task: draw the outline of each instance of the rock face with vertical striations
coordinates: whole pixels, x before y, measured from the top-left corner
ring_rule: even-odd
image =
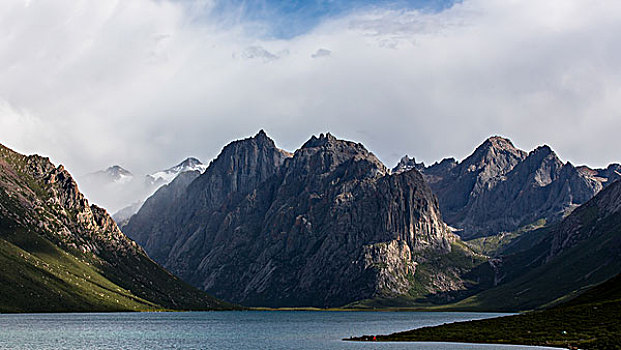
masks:
[[[414,169],[390,175],[388,169],[361,144],[340,140],[329,134],[314,136],[292,155],[280,149],[262,131],[256,137],[235,142],[225,147],[205,172],[188,186],[184,195],[175,200],[175,209],[155,215],[140,211],[123,230],[142,244],[149,242],[145,249],[157,260],[189,282],[227,300],[249,305],[278,306],[337,306],[372,297],[388,297],[406,294],[412,289],[418,263],[430,254],[441,256],[450,252],[456,239],[443,222],[438,207],[437,200],[419,172]],[[438,291],[441,287],[434,289],[430,281],[429,292]]]
[[[211,162],[201,177],[194,173],[186,173],[181,177],[174,180],[171,184],[160,189],[146,201],[144,206],[128,223],[123,229],[128,235],[144,246],[151,257],[164,264],[170,264],[169,259],[175,259],[175,255],[181,254],[191,247],[192,238],[200,228],[200,223],[213,215],[219,214],[218,210],[227,200],[243,196],[271,177],[279,170],[285,159],[292,155],[277,148],[272,140],[262,130],[254,137],[233,142],[225,147],[217,158]]]
[[[89,204],[80,191],[72,177],[62,166],[56,167],[46,158],[35,155],[25,156],[0,145],[0,266],[0,311],[22,312],[27,311],[99,311],[142,310],[169,308],[178,309],[198,309],[221,308],[227,305],[180,281],[151,260],[139,246],[124,235],[104,209]]]
[[[452,159],[444,160],[422,170],[423,174],[438,197],[443,215],[448,224],[462,230],[458,233],[466,239],[492,235],[513,230],[539,220],[558,221],[571,210],[590,199],[607,184],[607,176],[614,176],[614,169],[590,171],[584,167],[580,169],[569,163],[562,163],[555,153],[547,146],[542,146],[528,153],[518,149],[507,139],[499,137],[491,137],[477,148],[474,153],[460,163]]]

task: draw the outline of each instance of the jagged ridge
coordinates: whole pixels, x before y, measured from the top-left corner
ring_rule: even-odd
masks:
[[[609,171],[595,171],[596,176],[583,167],[581,171],[569,163],[563,163],[548,145],[539,147],[528,154],[514,147],[510,140],[496,136],[488,139],[482,144],[468,157],[460,163],[452,159],[446,159],[422,170],[425,177],[439,199],[441,209],[447,223],[462,230],[458,234],[467,239],[512,231],[541,219],[550,222],[557,222],[576,207],[586,202],[611,181],[603,177],[610,172],[614,177],[614,168]]]
[[[227,146],[203,174],[193,181],[170,207],[175,208],[156,217],[141,210],[123,230],[146,247],[154,258],[191,283],[224,298],[249,305],[292,306],[335,306],[371,297],[408,294],[413,288],[416,265],[432,255],[448,254],[455,239],[442,222],[436,199],[418,171],[412,170],[392,175],[380,161],[360,144],[337,139],[329,134],[314,136],[292,155],[278,149],[263,131],[254,137],[234,142]],[[457,273],[440,271],[440,276],[420,288],[426,292],[436,292],[465,287]]]

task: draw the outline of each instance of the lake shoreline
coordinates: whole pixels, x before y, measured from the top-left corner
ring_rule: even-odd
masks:
[[[147,348],[155,350],[177,348],[272,350],[302,349],[309,350],[350,350],[357,345],[341,341],[342,338],[362,334],[387,334],[415,327],[421,327],[453,322],[488,318],[507,314],[457,313],[357,312],[273,311],[231,312],[161,312],[147,313],[133,312],[129,313],[35,314],[13,314],[0,316],[0,345],[16,350],[26,350],[30,349],[51,350],[63,349],[82,350],[97,348],[123,348],[129,350],[141,350]],[[413,346],[406,344],[379,344],[372,347],[377,350],[417,350],[430,349],[429,346]],[[431,349],[448,350],[479,349],[470,346],[440,345]],[[489,350],[504,350],[509,348],[493,345]]]

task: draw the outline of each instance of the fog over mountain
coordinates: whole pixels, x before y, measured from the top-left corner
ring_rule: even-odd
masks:
[[[194,171],[200,173],[204,172],[207,166],[195,158],[189,157],[178,164],[167,169],[144,175],[136,175],[118,165],[111,166],[106,169],[86,174],[79,177],[78,182],[82,190],[91,201],[105,208],[115,215],[117,222],[125,220],[138,211],[144,200],[162,186],[168,184],[180,173]]]
[[[310,134],[329,131],[339,137],[358,140],[374,151],[384,164],[394,165],[406,153],[427,164],[450,154],[461,160],[484,138],[498,133],[515,141],[520,149],[532,149],[545,142],[565,160],[597,168],[618,160],[621,88],[621,55],[617,32],[621,32],[621,3],[612,1],[594,2],[571,0],[501,2],[493,0],[437,1],[398,1],[389,3],[376,1],[337,1],[338,11],[313,1],[297,2],[293,9],[269,0],[258,6],[243,7],[245,2],[201,1],[144,0],[126,1],[44,2],[8,0],[0,5],[0,140],[22,153],[45,153],[77,175],[119,164],[139,175],[165,168],[192,153],[205,161],[214,158],[222,145],[263,128],[286,150],[295,150]]]

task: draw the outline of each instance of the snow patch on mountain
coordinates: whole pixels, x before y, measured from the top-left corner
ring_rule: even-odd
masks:
[[[175,166],[170,168],[166,170],[156,172],[147,176],[151,178],[153,182],[161,185],[170,183],[176,176],[183,172],[190,171],[198,171],[202,174],[207,168],[207,165],[203,164],[197,158],[190,157]]]

